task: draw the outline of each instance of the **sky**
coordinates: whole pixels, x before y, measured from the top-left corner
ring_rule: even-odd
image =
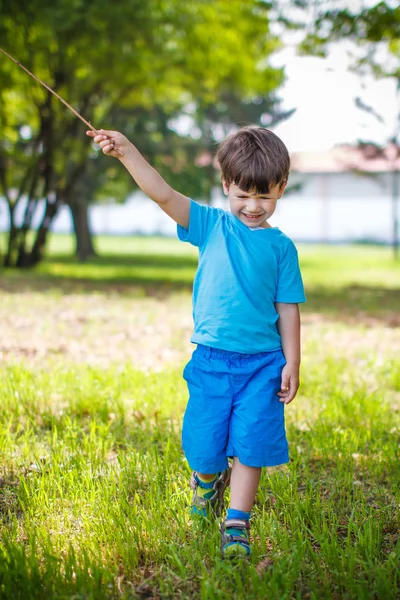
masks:
[[[297,56],[294,47],[286,47],[274,57],[274,65],[285,65],[286,83],[279,91],[285,109],[297,108],[294,115],[273,129],[279,135],[291,151],[324,150],[341,143],[355,143],[359,139],[383,143],[394,132],[395,120],[400,112],[399,95],[396,96],[396,84],[393,79],[375,80],[371,77],[362,79],[349,70],[348,46],[344,44],[336,44],[328,58],[306,57]],[[375,111],[382,115],[385,122],[381,124],[371,115],[356,107],[354,100],[357,96],[361,97],[364,103],[374,107]]]
[[[284,142],[291,152],[327,150],[339,144],[355,144],[361,140],[384,144],[392,137],[400,114],[400,92],[396,93],[397,81],[389,78],[378,80],[370,76],[360,76],[350,70],[351,60],[349,53],[354,51],[354,45],[345,42],[337,43],[330,49],[329,55],[325,58],[297,55],[296,44],[286,40],[284,49],[273,55],[270,60],[273,66],[284,66],[286,78],[285,84],[278,89],[278,96],[282,99],[281,109],[286,110],[296,108],[296,112],[290,118],[273,128],[275,132]],[[190,115],[179,117],[173,127],[182,134],[197,134]],[[383,122],[378,121],[375,117],[356,106],[355,100],[359,96],[364,104],[370,106],[383,118]]]

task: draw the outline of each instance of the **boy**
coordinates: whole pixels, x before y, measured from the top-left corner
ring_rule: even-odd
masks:
[[[217,155],[221,169],[223,189],[228,196],[231,212],[200,205],[171,188],[122,134],[113,131],[87,132],[106,154],[119,158],[143,191],[178,223],[178,238],[199,247],[199,263],[193,287],[194,332],[191,341],[198,345],[183,373],[189,387],[189,399],[183,421],[182,442],[186,457],[192,470],[191,485],[194,490],[191,511],[205,516],[210,507],[217,516],[222,512],[224,491],[229,483],[231,487],[230,507],[225,521],[221,525],[221,548],[223,557],[248,556],[251,551],[249,540],[249,520],[259,482],[262,467],[280,465],[289,461],[284,421],[284,405],[293,401],[299,386],[300,346],[300,321],[298,303],[306,301],[295,246],[280,230],[268,223],[285,188],[288,179],[290,160],[286,147],[274,133],[261,127],[245,127],[223,141]],[[233,466],[227,461],[233,457]]]

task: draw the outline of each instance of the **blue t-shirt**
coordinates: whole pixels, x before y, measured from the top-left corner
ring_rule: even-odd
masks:
[[[194,329],[191,342],[230,351],[251,354],[276,350],[282,347],[277,327],[278,314],[273,303],[305,303],[305,297],[296,248],[291,240],[277,228],[268,228],[252,230],[229,212],[199,204],[191,200],[189,226],[187,230],[178,224],[177,230],[179,239],[199,247],[199,262],[193,286],[193,309]]]

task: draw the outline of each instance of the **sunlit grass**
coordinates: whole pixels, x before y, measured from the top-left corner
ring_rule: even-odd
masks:
[[[84,263],[80,264],[72,254],[73,244],[71,236],[63,235],[52,235],[46,257],[33,271],[8,270],[2,274],[2,283],[22,288],[47,286],[58,287],[94,288],[107,292],[109,284],[122,285],[120,292],[131,293],[133,287],[152,288],[159,285],[167,290],[173,288],[190,288],[197,265],[197,250],[188,244],[180,243],[176,238],[144,237],[114,237],[100,236],[95,240],[99,256]],[[354,310],[383,311],[397,310],[400,302],[400,263],[393,260],[391,249],[387,247],[299,245],[299,256],[309,303],[304,307],[306,311],[323,310],[334,312]]]
[[[0,439],[2,558],[0,562],[0,588],[4,597],[72,597],[76,594],[94,598],[131,597],[143,590],[161,597],[244,598],[296,598],[396,598],[398,593],[400,472],[398,457],[400,366],[395,360],[384,368],[370,364],[379,371],[381,385],[392,397],[382,395],[381,389],[369,389],[368,378],[351,363],[330,359],[305,372],[300,396],[286,412],[292,459],[288,473],[264,474],[253,514],[253,556],[250,565],[235,567],[220,560],[217,522],[211,520],[204,528],[191,522],[187,508],[190,498],[188,483],[189,469],[180,450],[180,419],[187,399],[179,368],[148,376],[129,367],[104,371],[79,367],[34,373],[22,367],[3,369]]]
[[[218,522],[192,523],[188,510],[190,470],[180,448],[180,430],[187,392],[180,373],[189,352],[191,283],[196,266],[196,250],[169,238],[98,238],[99,257],[81,266],[70,255],[71,237],[54,236],[48,258],[34,271],[1,273],[0,388],[0,598],[25,599],[191,598],[226,599],[394,600],[399,597],[400,531],[400,372],[399,347],[400,268],[387,248],[299,246],[308,302],[303,309],[303,356],[300,394],[285,412],[291,459],[287,472],[263,472],[252,519],[253,555],[250,563],[236,566],[220,559]],[[98,357],[101,366],[89,366],[92,355]],[[142,369],[134,368],[145,355],[148,361]]]

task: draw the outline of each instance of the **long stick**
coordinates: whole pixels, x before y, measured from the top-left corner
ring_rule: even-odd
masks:
[[[49,91],[55,96],[76,116],[82,121],[86,124],[86,126],[96,133],[98,133],[96,129],[85,119],[71,106],[61,97],[45,83],[38,78],[20,63],[0,47],[0,51],[4,54],[15,63],[35,80],[39,83]]]

